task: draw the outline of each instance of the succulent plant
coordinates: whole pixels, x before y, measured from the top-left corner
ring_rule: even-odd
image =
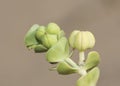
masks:
[[[49,63],[53,64],[57,64],[56,65],[53,69],[52,67],[51,70],[55,70],[59,73],[57,74],[66,75],[77,73],[81,76],[80,77],[77,81],[77,86],[96,86],[97,82],[99,78],[100,71],[98,67],[98,65],[100,61],[100,56],[98,52],[94,51],[90,51],[85,59],[85,53],[84,52],[89,49],[93,48],[95,44],[95,38],[93,34],[89,31],[84,31],[74,30],[71,34],[68,40],[65,36],[65,35],[64,31],[60,29],[60,28],[57,24],[53,23],[50,23],[46,26],[40,26],[37,24],[33,25],[30,29],[25,36],[24,40],[25,44],[28,49],[32,49],[37,53],[45,52],[46,54],[46,59]],[[79,54],[78,53],[79,58],[78,63],[74,62],[71,58],[74,52],[74,50],[78,50]],[[72,47],[72,51],[71,49]]]

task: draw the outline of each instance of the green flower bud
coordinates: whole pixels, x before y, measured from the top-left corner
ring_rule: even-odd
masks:
[[[95,38],[93,34],[91,32],[87,31],[74,31],[71,35],[69,39],[70,45],[74,48],[78,49],[80,51],[84,51],[93,47],[94,47],[95,43]]]
[[[41,41],[41,36],[43,36],[44,35],[46,31],[45,30],[45,26],[40,26],[37,30],[35,35],[36,35],[37,40],[40,41]]]
[[[76,34],[80,31],[76,30],[72,32],[69,38],[69,42],[73,49],[74,47],[75,49],[75,44],[74,46],[75,40],[75,38]]]
[[[46,32],[50,34],[58,34],[60,32],[60,28],[57,24],[53,23],[49,23],[46,29]]]
[[[57,43],[57,35],[46,34],[41,37],[41,41],[44,46],[48,48],[52,47],[53,45]]]

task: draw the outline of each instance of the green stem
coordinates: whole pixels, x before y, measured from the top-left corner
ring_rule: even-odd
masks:
[[[83,66],[84,65],[84,59],[85,61],[84,52],[80,52],[79,55],[79,66],[70,58],[69,59],[69,57],[64,60],[64,61],[70,65],[71,66],[77,69],[78,70],[78,74],[80,74],[82,76],[86,75],[87,73]],[[71,58],[71,56],[73,52],[70,54],[70,56]],[[83,65],[81,65],[82,63]]]
[[[79,60],[78,65],[79,63],[79,68],[78,73],[83,76],[87,74],[87,72],[84,68],[83,65],[84,67],[84,62],[85,58],[84,51],[83,51],[79,53]]]
[[[78,61],[79,66],[84,65],[85,56],[83,51],[79,53],[79,63]]]
[[[80,66],[78,70],[78,75],[79,73],[82,77],[83,76],[87,74],[87,72],[84,67]]]
[[[83,66],[82,65],[78,66],[72,59],[68,58],[67,57],[64,61],[70,65],[78,70],[78,74],[80,74],[82,76],[86,75],[87,73]]]
[[[65,61],[66,62],[70,65],[75,68],[79,68],[79,67],[72,59],[68,58],[66,58]]]

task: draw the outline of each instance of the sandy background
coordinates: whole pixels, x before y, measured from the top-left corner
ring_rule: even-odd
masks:
[[[49,23],[50,22],[55,22],[60,25],[61,28],[65,30],[67,36],[69,36],[70,32],[75,29],[85,30],[89,30],[94,33],[97,41],[96,44],[95,48],[92,50],[96,50],[100,52],[101,56],[101,64],[99,65],[101,70],[101,75],[97,86],[119,86],[120,80],[120,55],[119,57],[120,51],[120,0],[0,0],[0,86],[55,86],[75,86],[76,80],[77,80],[79,76],[75,74],[67,76],[62,76],[57,74],[57,72],[51,72],[48,70],[50,66],[45,60],[44,58],[44,54],[36,54],[31,51],[28,51],[23,42],[24,36],[29,29],[33,24],[37,23],[41,25],[45,25]]]

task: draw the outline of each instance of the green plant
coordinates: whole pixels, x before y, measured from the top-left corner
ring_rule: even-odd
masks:
[[[77,73],[81,76],[80,77],[77,82],[77,86],[96,86],[96,84],[98,80],[100,71],[99,70],[98,66],[100,59],[99,53],[95,51],[90,51],[87,56],[87,58],[85,58],[85,51],[94,47],[95,43],[95,39],[93,34],[92,33],[88,31],[84,31],[74,30],[71,34],[68,40],[65,36],[65,35],[64,31],[60,29],[60,28],[57,24],[53,23],[50,23],[46,26],[40,26],[37,24],[33,25],[27,33],[24,40],[25,44],[28,49],[32,49],[36,52],[34,53],[40,53],[45,52],[46,54],[46,59],[49,63],[53,64],[57,64],[57,66],[53,68],[50,69],[52,70],[56,70],[59,74],[66,75],[70,74]],[[73,54],[75,49],[78,50],[79,54],[79,60],[78,64],[76,63],[71,59],[72,55]]]

